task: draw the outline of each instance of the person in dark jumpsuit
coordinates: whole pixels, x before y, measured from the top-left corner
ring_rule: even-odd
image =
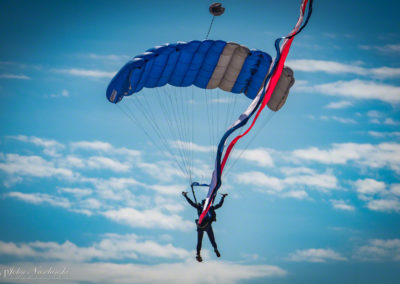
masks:
[[[201,225],[198,225],[198,219],[196,219],[197,229],[197,251],[196,260],[200,262],[203,260],[200,254],[204,232],[206,232],[213,247],[217,257],[220,257],[220,254],[218,250],[213,231],[212,226],[212,222],[216,221],[216,215],[215,210],[220,208],[223,204],[225,197],[229,194],[223,194],[221,199],[219,203],[215,206],[211,206],[208,212]],[[202,204],[193,202],[187,195],[187,192],[182,192],[182,194],[186,199],[191,206],[197,209],[198,215],[199,216],[201,215],[205,201],[206,200],[202,200]]]

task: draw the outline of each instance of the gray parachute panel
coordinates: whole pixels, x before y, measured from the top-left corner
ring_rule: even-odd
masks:
[[[282,107],[285,103],[289,93],[290,88],[294,85],[295,82],[294,73],[292,69],[286,66],[285,66],[283,70],[280,78],[275,88],[267,105],[272,111],[277,111],[282,108]]]

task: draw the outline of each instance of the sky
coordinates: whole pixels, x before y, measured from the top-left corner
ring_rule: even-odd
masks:
[[[49,283],[36,277],[59,277],[55,283],[223,283],[398,283],[400,272],[400,26],[397,13],[400,8],[399,1],[339,1],[316,0],[309,25],[295,39],[286,64],[294,70],[296,82],[284,107],[276,113],[264,113],[253,131],[237,145],[220,191],[228,194],[213,226],[221,258],[216,257],[206,236],[203,242],[203,264],[195,261],[196,230],[194,221],[197,213],[183,199],[180,192],[190,190],[188,178],[179,168],[188,156],[182,160],[181,146],[189,142],[192,154],[191,181],[210,182],[216,144],[225,129],[251,102],[242,95],[233,96],[222,91],[203,91],[190,86],[183,91],[167,86],[158,90],[145,90],[137,98],[148,98],[156,123],[166,134],[174,134],[174,127],[168,128],[163,123],[160,105],[150,98],[194,94],[194,100],[187,100],[189,119],[198,139],[191,141],[157,136],[139,110],[135,110],[134,98],[127,98],[117,105],[109,103],[105,96],[107,86],[114,74],[131,58],[157,45],[205,38],[211,19],[208,8],[212,1],[99,1],[10,1],[0,0],[0,283]],[[234,42],[275,55],[274,40],[289,33],[297,20],[299,1],[227,0],[225,14],[215,19],[209,38]],[[206,190],[197,188],[197,198],[204,198]],[[139,121],[127,117],[126,111],[133,111]],[[218,124],[210,133],[206,127]]]

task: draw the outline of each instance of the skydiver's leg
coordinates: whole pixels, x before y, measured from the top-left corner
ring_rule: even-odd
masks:
[[[217,244],[216,244],[214,235],[213,230],[211,225],[209,225],[206,230],[207,234],[212,245],[214,249],[217,249]]]
[[[198,229],[197,232],[198,233],[197,236],[197,255],[200,255],[200,253],[202,246],[202,242],[204,231],[200,229]]]
[[[197,232],[198,232],[197,249],[196,259],[198,262],[202,262],[202,258],[200,254],[201,249],[202,245],[202,242],[204,231],[200,229],[198,229]]]
[[[216,252],[217,257],[220,257],[220,254],[218,250],[213,231],[211,224],[207,227],[206,232],[207,230],[207,234],[211,243],[214,248],[215,254]]]

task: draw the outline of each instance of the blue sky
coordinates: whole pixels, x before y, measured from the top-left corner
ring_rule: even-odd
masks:
[[[395,283],[400,276],[400,56],[400,28],[397,13],[400,7],[397,1],[325,1],[315,1],[314,13],[307,28],[295,39],[287,63],[295,72],[296,82],[284,108],[275,114],[265,114],[248,137],[238,144],[232,167],[224,179],[221,191],[230,193],[219,212],[214,229],[222,257],[216,258],[206,237],[203,243],[203,264],[194,261],[196,236],[194,222],[196,212],[184,202],[180,192],[188,189],[188,181],[169,154],[159,149],[120,109],[106,100],[105,91],[110,79],[127,60],[154,46],[170,42],[204,39],[211,17],[207,9],[211,1],[150,1],[0,1],[0,117],[1,121],[0,136],[0,282],[15,283],[4,275],[5,270],[16,267],[30,271],[36,267],[68,268],[68,278],[56,283],[185,283],[362,283]],[[227,11],[215,21],[209,38],[235,42],[275,55],[273,41],[290,31],[298,17],[298,1],[233,1],[223,1]],[[209,182],[215,145],[229,120],[214,128],[212,140],[206,129],[210,118],[205,114],[204,103],[195,100],[189,105],[194,110],[193,123],[199,130],[194,150],[193,179]],[[221,116],[232,115],[232,122],[250,102],[238,96],[234,110],[229,109],[229,96],[221,91],[210,91],[210,111]],[[162,92],[180,95],[180,90],[167,87]],[[204,91],[188,88],[198,99],[204,95]],[[168,140],[177,152],[176,141]],[[146,89],[143,94],[156,95]]]

